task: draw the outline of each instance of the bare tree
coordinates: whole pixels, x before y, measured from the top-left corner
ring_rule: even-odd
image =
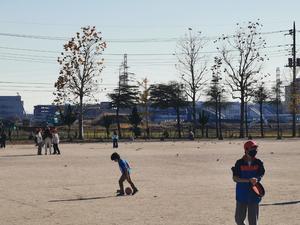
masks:
[[[244,127],[245,105],[246,99],[249,94],[248,91],[263,77],[260,73],[262,70],[263,61],[267,59],[266,55],[262,54],[262,50],[266,47],[266,41],[261,36],[259,31],[263,25],[258,21],[256,22],[250,22],[245,26],[243,27],[237,24],[237,29],[235,35],[231,36],[226,36],[224,35],[215,41],[221,43],[221,47],[217,48],[220,54],[226,75],[226,83],[230,88],[232,92],[232,98],[240,100],[240,137],[244,138]]]
[[[101,33],[97,32],[95,27],[88,26],[81,28],[81,32],[77,32],[75,37],[74,37],[64,45],[64,51],[58,59],[59,64],[61,65],[60,74],[55,84],[56,90],[54,94],[56,97],[55,102],[58,104],[64,104],[69,103],[79,105],[79,139],[83,139],[83,108],[84,102],[88,102],[94,98],[93,95],[98,89],[98,83],[97,78],[101,73],[103,69],[103,62],[104,60],[101,55],[103,51],[106,47],[106,43],[102,41]]]
[[[180,40],[178,44],[178,51],[176,54],[178,59],[178,63],[176,66],[179,71],[181,75],[181,78],[185,87],[185,91],[187,95],[191,100],[192,104],[192,110],[193,130],[195,134],[196,123],[197,125],[196,110],[196,103],[200,97],[200,92],[203,88],[205,83],[205,76],[207,69],[207,64],[205,60],[205,56],[201,52],[206,43],[205,39],[201,35],[201,33],[193,33],[191,28],[189,28],[189,32],[185,36],[185,37]]]

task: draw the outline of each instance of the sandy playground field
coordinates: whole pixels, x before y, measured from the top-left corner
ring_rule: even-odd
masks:
[[[234,225],[235,193],[235,187],[230,168],[243,153],[243,141],[236,140],[218,141],[139,142],[127,143],[120,143],[118,151],[123,158],[127,159],[133,168],[132,179],[140,190],[135,196],[115,197],[115,192],[118,187],[119,170],[118,165],[110,160],[110,156],[113,151],[111,143],[75,144],[60,144],[62,155],[48,155],[36,156],[36,148],[32,145],[14,145],[8,144],[6,150],[0,149],[0,225],[7,225],[123,225],[230,225]],[[266,189],[266,195],[261,203],[260,212],[260,225],[300,225],[300,140],[258,140],[259,146],[258,157],[264,161],[266,172],[263,182]]]

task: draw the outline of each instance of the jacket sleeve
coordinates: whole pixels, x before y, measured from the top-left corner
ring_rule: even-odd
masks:
[[[262,161],[259,161],[259,168],[257,173],[257,177],[256,177],[258,180],[259,182],[264,175],[265,173],[265,170],[264,165]]]
[[[240,177],[240,167],[239,162],[238,160],[235,164],[235,166],[231,168],[233,175],[234,176]]]

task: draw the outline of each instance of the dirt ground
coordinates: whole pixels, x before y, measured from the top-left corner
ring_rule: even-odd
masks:
[[[0,225],[50,225],[54,224],[69,225],[145,225],[234,225],[235,193],[235,185],[232,179],[231,168],[237,159],[243,155],[243,142],[239,140],[223,140],[225,141],[143,142],[121,143],[118,150],[122,158],[127,159],[133,168],[132,179],[140,191],[134,196],[115,197],[115,192],[118,187],[118,179],[120,175],[118,165],[110,160],[110,156],[113,151],[111,143],[75,144],[60,144],[62,155],[47,155],[37,156],[35,145],[13,145],[9,143],[5,150],[0,149]],[[260,225],[300,225],[300,140],[258,140],[259,146],[258,158],[264,161],[266,173],[262,181],[266,190],[266,195],[261,203],[260,210]]]

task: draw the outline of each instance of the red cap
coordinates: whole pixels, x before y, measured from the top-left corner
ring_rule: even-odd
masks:
[[[246,142],[245,142],[244,146],[244,150],[247,151],[248,151],[252,148],[254,147],[258,147],[257,143],[254,141],[250,140]]]

